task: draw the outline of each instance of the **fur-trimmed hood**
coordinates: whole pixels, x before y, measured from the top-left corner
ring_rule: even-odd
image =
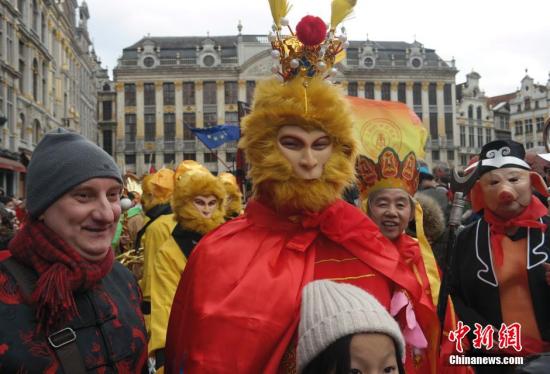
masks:
[[[302,79],[295,79],[285,83],[272,79],[260,82],[256,88],[254,105],[251,113],[244,118],[242,126],[242,135],[239,145],[244,151],[250,166],[249,175],[253,183],[255,196],[268,200],[275,209],[287,207],[315,211],[321,210],[340,196],[344,188],[354,180],[354,165],[357,147],[352,132],[352,119],[348,106],[339,87],[319,78],[309,79],[306,89]],[[320,130],[326,132],[332,140],[333,152],[324,167],[323,175],[318,180],[308,181],[295,177],[291,165],[277,148],[277,136],[280,129],[287,125],[298,125],[307,131]]]
[[[192,170],[181,175],[176,179],[174,191],[171,204],[174,215],[180,226],[185,229],[205,234],[218,226],[224,222],[225,209],[224,208],[226,193],[224,188],[221,182],[209,172],[201,170]],[[214,195],[218,200],[216,208],[213,214],[210,218],[204,218],[193,204],[193,199],[198,195],[203,196]]]
[[[437,241],[445,231],[446,227],[446,223],[443,211],[435,199],[421,192],[417,192],[414,198],[417,200],[421,207],[423,212],[423,226],[426,237],[431,244]]]

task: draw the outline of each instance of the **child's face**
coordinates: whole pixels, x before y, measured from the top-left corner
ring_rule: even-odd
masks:
[[[375,374],[398,373],[397,358],[394,341],[387,335],[375,333],[364,333],[362,334],[357,334],[353,336],[350,345],[350,374]]]

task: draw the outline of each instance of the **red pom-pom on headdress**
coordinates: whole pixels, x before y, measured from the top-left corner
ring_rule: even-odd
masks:
[[[325,22],[321,18],[314,16],[309,15],[302,18],[296,27],[296,35],[300,42],[307,46],[313,46],[321,44],[325,40],[327,29]]]

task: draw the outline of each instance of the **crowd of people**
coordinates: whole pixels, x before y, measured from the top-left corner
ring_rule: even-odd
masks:
[[[547,183],[527,159],[522,145],[508,139],[488,142],[459,178],[444,163],[430,166],[423,162],[425,131],[417,121],[391,124],[389,135],[379,133],[374,142],[356,135],[357,116],[339,88],[325,79],[346,39],[334,37],[335,27],[350,12],[354,2],[345,2],[334,8],[329,30],[319,17],[304,16],[289,40],[279,36],[288,9],[272,1],[276,37],[272,40],[273,56],[281,61],[280,79],[269,79],[257,84],[252,111],[243,118],[239,146],[245,154],[252,193],[246,202],[233,173],[214,175],[197,161],[185,160],[174,168],[166,167],[143,177],[138,190],[128,187],[112,157],[78,134],[59,129],[47,133],[37,146],[27,170],[25,204],[3,196],[0,208],[2,249],[0,268],[0,373],[324,373],[328,374],[369,373],[549,373],[550,329],[550,257]],[[479,358],[503,358],[524,357],[523,364],[489,365]],[[460,194],[465,194],[467,209],[457,227],[451,221],[461,204]],[[452,365],[451,356],[474,357],[471,363]],[[412,133],[419,136],[396,139],[395,133]]]

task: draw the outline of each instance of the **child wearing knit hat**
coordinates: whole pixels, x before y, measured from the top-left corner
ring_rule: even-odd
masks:
[[[298,372],[302,374],[328,374],[405,373],[402,362],[405,345],[403,337],[397,323],[378,301],[372,295],[353,285],[324,280],[310,282],[303,290],[297,354]]]

